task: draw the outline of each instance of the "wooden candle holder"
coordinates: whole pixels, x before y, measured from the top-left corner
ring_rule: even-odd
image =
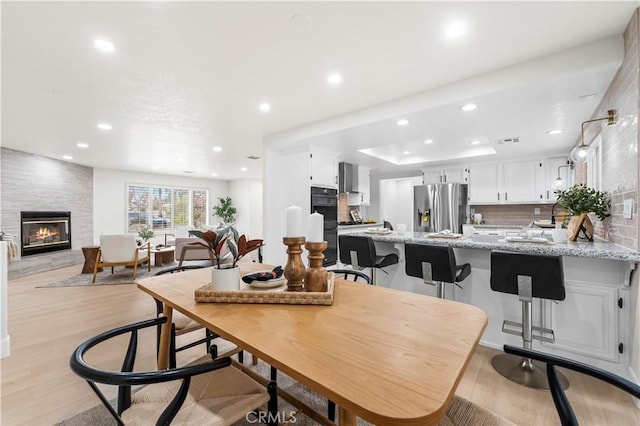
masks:
[[[287,291],[303,291],[304,287],[305,267],[301,257],[302,251],[301,247],[305,242],[305,237],[283,237],[283,243],[288,246],[287,250],[288,258],[284,271],[284,275],[287,281]]]
[[[327,278],[327,271],[323,266],[323,261],[324,257],[323,252],[327,248],[328,244],[325,240],[325,242],[308,242],[304,245],[308,252],[309,266],[306,271],[305,280],[305,291],[310,292],[326,292],[328,283]]]

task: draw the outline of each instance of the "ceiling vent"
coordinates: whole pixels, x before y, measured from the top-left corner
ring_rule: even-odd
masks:
[[[518,143],[520,142],[520,138],[518,137],[512,137],[508,138],[502,139],[497,140],[497,144],[500,145],[507,144]]]

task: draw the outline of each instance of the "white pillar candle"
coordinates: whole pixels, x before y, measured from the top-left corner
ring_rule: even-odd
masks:
[[[309,216],[308,221],[307,242],[323,242],[324,240],[323,234],[324,224],[324,217],[320,214],[315,212]]]
[[[302,209],[296,206],[291,206],[286,209],[286,232],[285,236],[289,238],[300,237],[304,236],[303,224],[303,220]]]

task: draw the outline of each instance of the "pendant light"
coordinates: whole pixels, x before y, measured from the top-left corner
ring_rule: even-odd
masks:
[[[570,154],[570,157],[573,162],[579,163],[583,163],[588,160],[589,148],[584,142],[584,134],[585,124],[605,120],[607,120],[607,126],[615,125],[617,118],[617,111],[614,109],[606,111],[608,116],[600,118],[588,120],[582,123],[581,136],[581,143],[577,146],[573,148]]]

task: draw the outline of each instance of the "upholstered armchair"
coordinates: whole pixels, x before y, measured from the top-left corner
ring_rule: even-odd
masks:
[[[146,262],[150,271],[150,242],[137,247],[136,238],[135,234],[117,234],[115,235],[100,235],[100,248],[97,253],[92,282],[95,282],[98,269],[105,267],[111,267],[111,273],[113,274],[115,266],[128,266],[133,267],[133,279],[135,280],[138,266]]]

